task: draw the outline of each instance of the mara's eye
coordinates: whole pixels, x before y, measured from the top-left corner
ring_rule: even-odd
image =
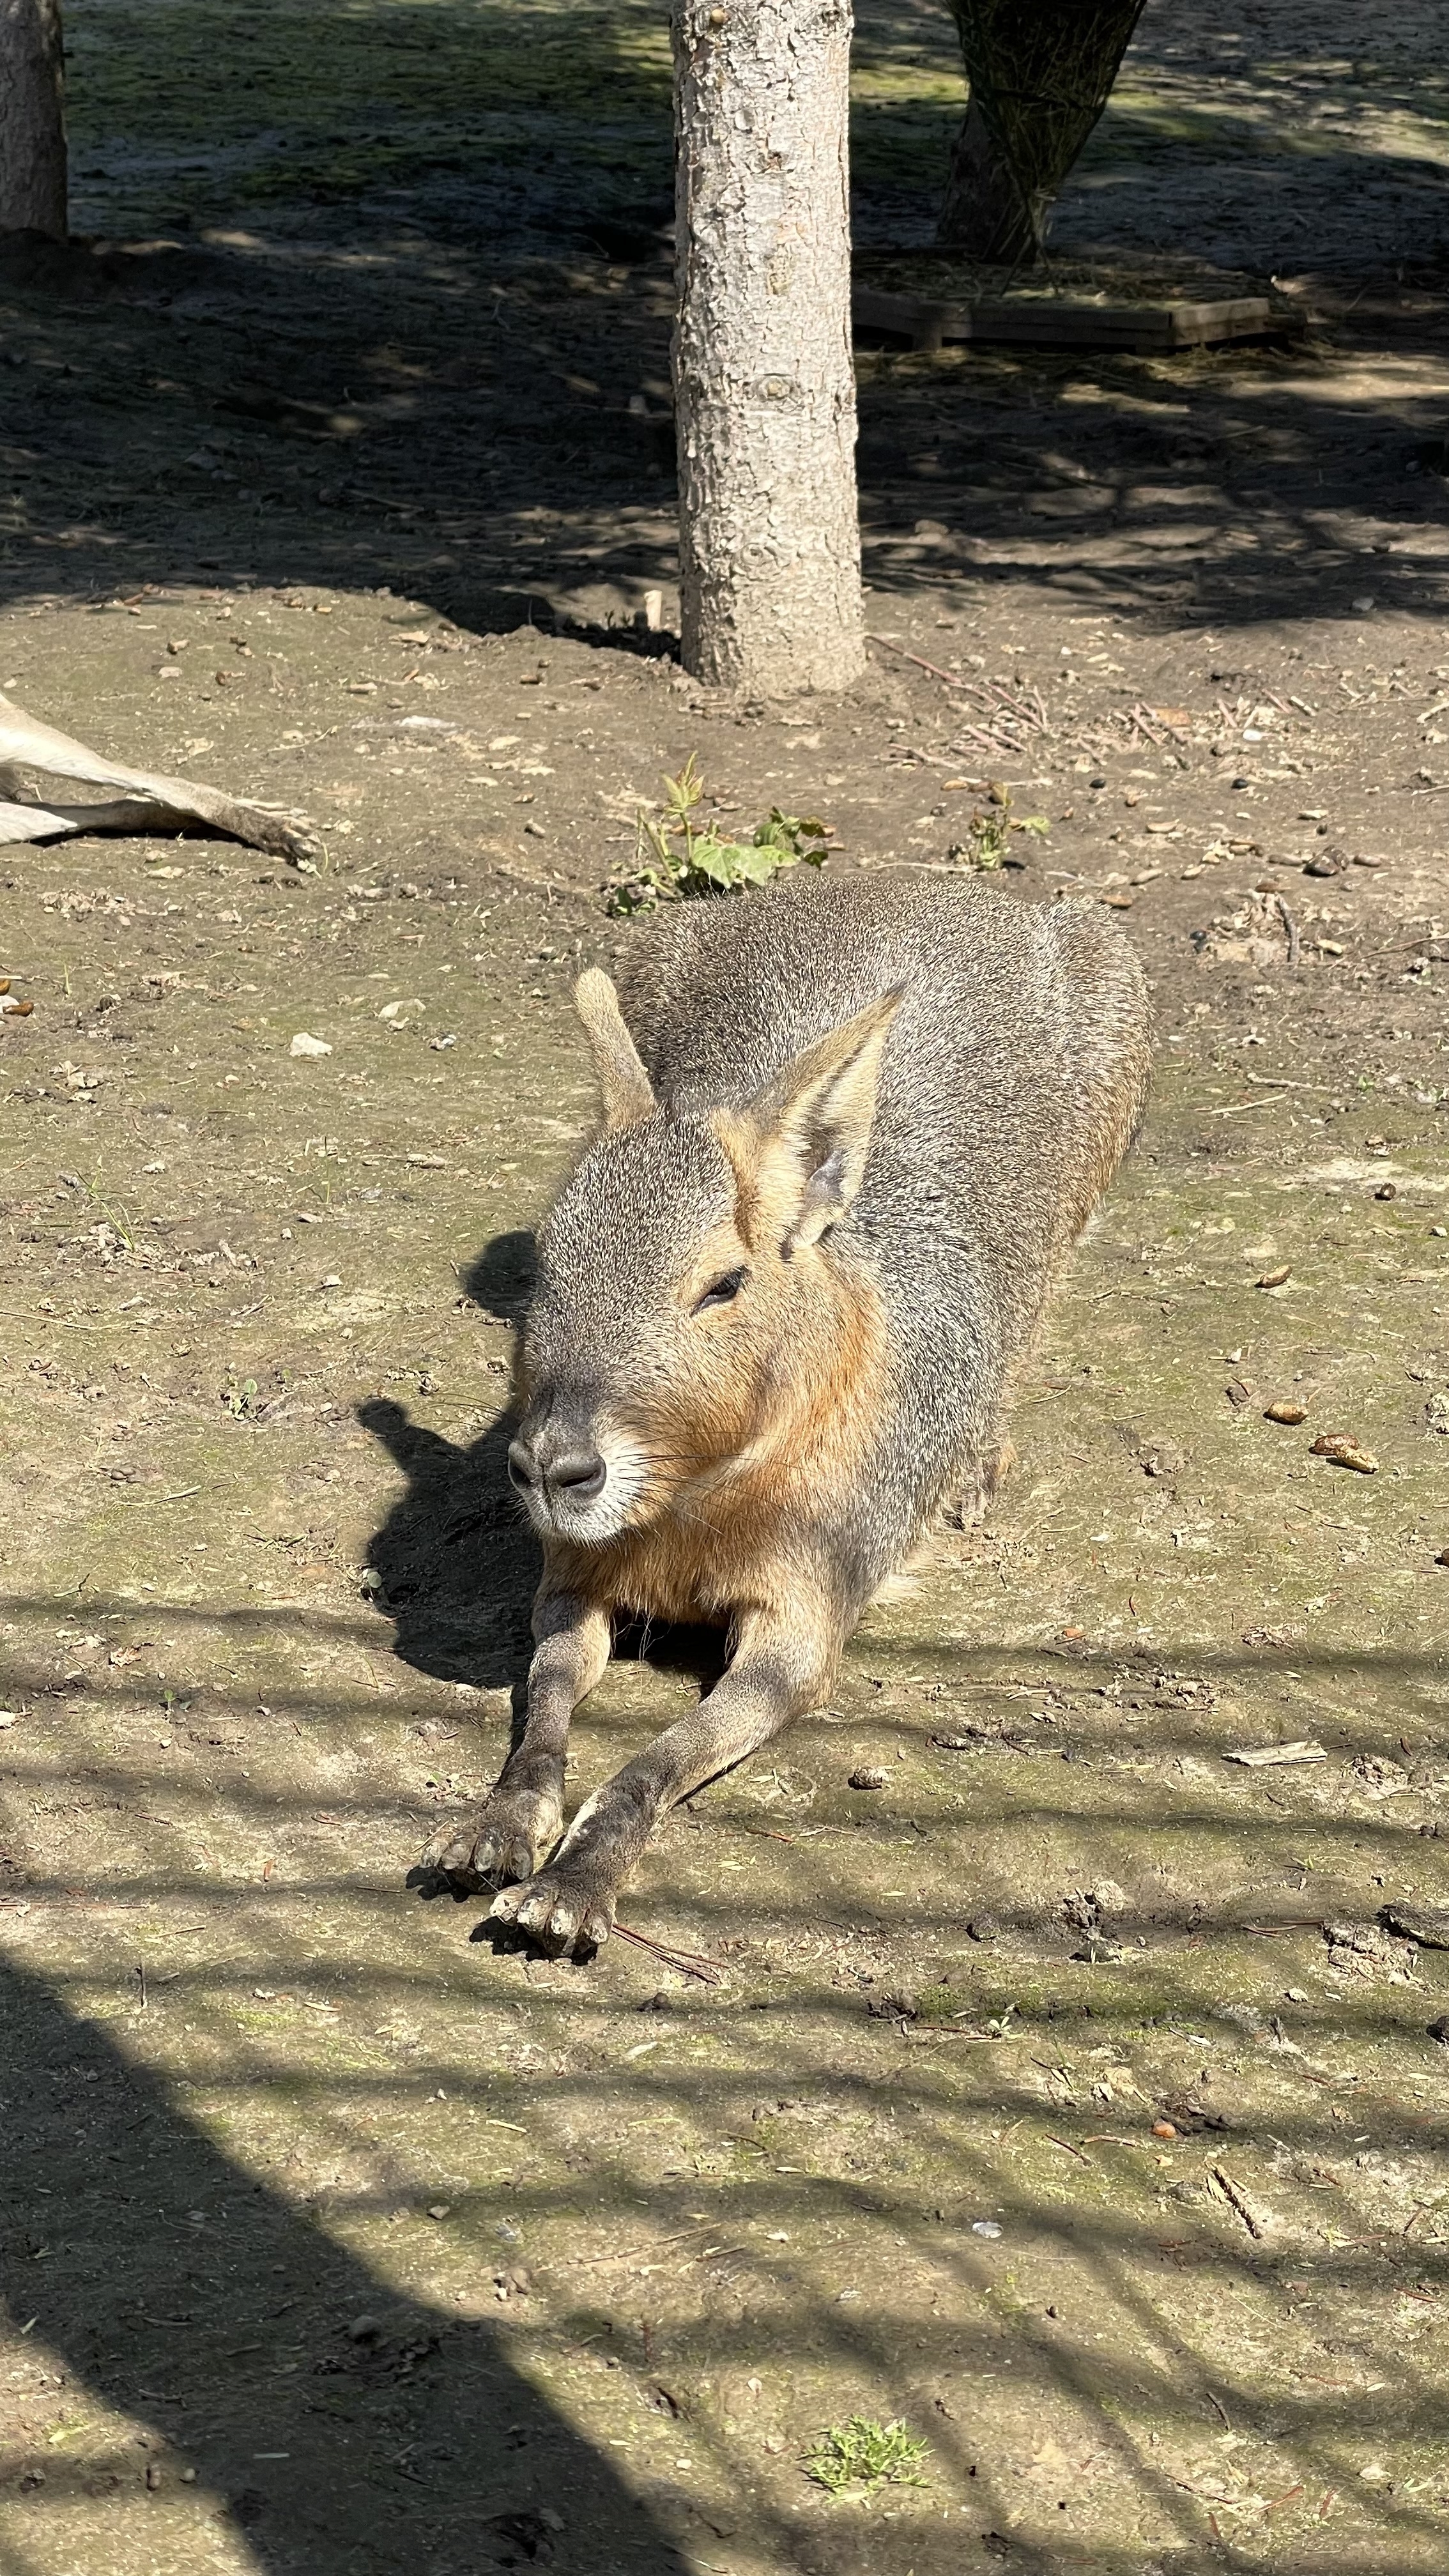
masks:
[[[730,1302],[737,1296],[748,1274],[742,1267],[715,1281],[698,1300],[695,1309],[696,1313]]]

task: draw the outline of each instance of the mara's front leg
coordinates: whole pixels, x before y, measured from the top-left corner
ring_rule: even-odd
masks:
[[[824,1605],[796,1606],[789,1617],[754,1611],[743,1620],[734,1657],[720,1681],[689,1716],[672,1726],[587,1800],[547,1869],[495,1897],[491,1917],[515,1923],[552,1951],[602,1945],[612,1927],[618,1890],[670,1806],[768,1741],[788,1719],[819,1703],[840,1646],[839,1622],[822,1615]]]
[[[443,1827],[424,1850],[424,1865],[439,1868],[469,1887],[531,1877],[557,1841],[562,1824],[566,1748],[572,1711],[596,1686],[610,1658],[611,1632],[609,1614],[568,1592],[550,1591],[546,1581],[534,1609],[535,1651],[530,1664],[525,1725],[479,1815],[462,1828]]]

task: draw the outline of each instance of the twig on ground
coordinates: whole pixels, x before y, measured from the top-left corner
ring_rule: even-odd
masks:
[[[1288,939],[1288,951],[1287,964],[1290,972],[1295,971],[1299,963],[1300,951],[1300,937],[1298,925],[1281,894],[1275,893],[1273,899],[1283,924]]]
[[[867,640],[899,655],[924,671],[956,689],[965,685],[960,677],[910,652],[905,648],[882,636],[872,635]]]
[[[1255,2240],[1261,2240],[1267,2232],[1264,2222],[1241,2189],[1220,2165],[1211,2168],[1211,2179],[1216,2183],[1223,2197],[1241,2220]]]
[[[691,1954],[669,1948],[616,1920],[612,1928],[616,1935],[649,1951],[680,1972],[710,1984],[721,1983],[720,1974],[699,1954]]]

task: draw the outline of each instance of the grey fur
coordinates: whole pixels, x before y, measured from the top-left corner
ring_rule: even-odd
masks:
[[[882,1291],[891,1322],[897,1406],[873,1490],[857,1498],[838,1543],[859,1552],[858,1605],[904,1552],[937,1502],[993,1448],[1009,1364],[1031,1337],[1056,1268],[1097,1198],[1112,1131],[1135,1128],[1145,1094],[1151,1023],[1141,968],[1122,934],[1097,905],[1019,903],[970,878],[945,885],[891,875],[825,879],[800,873],[763,900],[680,907],[665,916],[619,985],[625,1015],[657,1094],[677,1117],[743,1105],[804,1046],[899,983],[906,988],[886,1049],[864,1183],[832,1238],[837,1258],[864,1267]],[[596,1204],[595,1221],[629,1236],[645,1211],[619,1194],[610,1217]]]
[[[733,1170],[708,1120],[718,1110],[744,1111],[804,1049],[898,987],[901,997],[886,1039],[863,1179],[825,1246],[833,1270],[868,1281],[885,1309],[890,1383],[874,1452],[855,1491],[827,1495],[797,1547],[842,1636],[934,1509],[960,1491],[990,1494],[1010,1370],[1031,1339],[1054,1275],[1109,1179],[1142,1110],[1150,1052],[1150,1015],[1140,966],[1118,929],[1095,905],[1022,903],[978,883],[864,874],[825,880],[801,871],[764,896],[671,908],[647,934],[621,983],[620,1003],[657,1103],[645,1118],[599,1137],[562,1191],[542,1236],[540,1286],[526,1330],[526,1358],[536,1394],[523,1431],[627,1421],[630,1392],[647,1388],[681,1276],[733,1202]],[[780,1634],[739,1659],[699,1710],[589,1803],[550,1869],[498,1898],[494,1909],[554,1943],[606,1936],[614,1890],[664,1804],[765,1738],[820,1682]],[[527,1734],[477,1825],[438,1849],[444,1866],[472,1880],[538,1866],[552,1809],[519,1809],[520,1759],[536,1794],[540,1758],[563,1760],[556,1713],[596,1676],[601,1642],[546,1570]],[[792,1367],[789,1349],[770,1354],[781,1383]]]

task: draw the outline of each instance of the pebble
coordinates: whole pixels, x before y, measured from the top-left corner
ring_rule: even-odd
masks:
[[[1307,1407],[1294,1399],[1279,1399],[1270,1404],[1265,1410],[1265,1419],[1281,1425],[1296,1426],[1302,1424],[1306,1418]]]
[[[855,1770],[849,1776],[848,1786],[860,1791],[883,1789],[886,1784],[887,1773],[881,1768],[863,1767]]]

